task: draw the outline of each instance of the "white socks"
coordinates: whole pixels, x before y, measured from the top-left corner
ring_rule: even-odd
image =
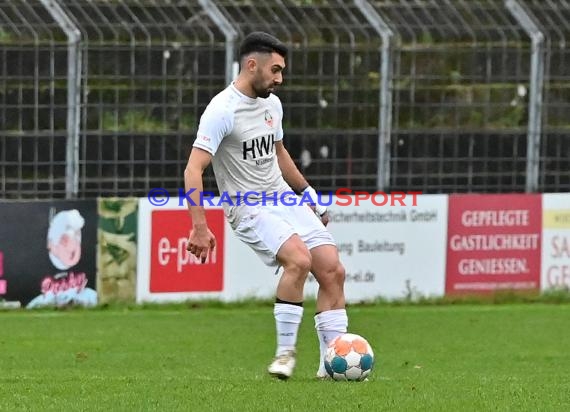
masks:
[[[289,350],[295,350],[299,326],[301,322],[303,314],[303,307],[295,305],[283,303],[275,303],[274,308],[274,314],[277,332],[277,345],[276,356],[278,356]]]
[[[276,357],[290,350],[295,350],[296,346],[299,327],[302,320],[303,312],[303,307],[301,306],[283,303],[275,303],[274,308],[274,315],[276,324],[277,336],[277,342]],[[342,334],[347,332],[348,324],[348,317],[345,309],[337,309],[322,312],[315,316],[315,326],[319,340],[320,350],[320,359],[318,375],[322,376],[326,375],[324,364],[324,358],[328,345],[333,339]]]
[[[335,309],[333,310],[325,311],[318,314],[314,317],[315,321],[315,326],[319,340],[320,348],[320,358],[319,369],[317,373],[318,376],[322,376],[327,375],[324,366],[324,359],[328,345],[333,339],[342,334],[347,332],[348,324],[348,317],[345,309]]]

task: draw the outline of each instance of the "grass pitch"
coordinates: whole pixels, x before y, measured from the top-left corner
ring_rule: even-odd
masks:
[[[292,379],[285,382],[273,380],[264,371],[274,352],[274,326],[271,306],[188,309],[182,306],[169,308],[0,312],[0,410],[211,411],[323,411],[384,410],[397,411],[570,410],[570,305],[518,304],[514,305],[385,306],[349,307],[350,330],[367,337],[376,353],[376,365],[369,383],[322,382],[314,380],[318,359],[318,343],[313,324],[313,307],[307,307],[300,333],[298,366]]]

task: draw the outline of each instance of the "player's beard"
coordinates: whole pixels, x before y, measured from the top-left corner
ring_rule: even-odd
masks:
[[[257,97],[266,98],[268,98],[271,93],[275,90],[275,85],[273,84],[266,86],[263,85],[259,83],[255,83],[253,88],[255,93]]]
[[[265,90],[261,92],[259,92],[257,93],[258,97],[264,98],[268,98],[270,96],[270,92],[269,90]]]
[[[259,97],[264,98],[268,98],[271,92],[269,88],[255,88],[255,92],[258,98]]]

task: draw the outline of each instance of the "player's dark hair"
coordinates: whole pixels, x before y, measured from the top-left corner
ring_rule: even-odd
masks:
[[[240,60],[245,56],[253,52],[270,53],[275,52],[285,58],[288,52],[288,48],[279,40],[275,37],[267,33],[258,31],[259,32],[253,32],[247,35],[243,40],[240,46],[239,55]]]

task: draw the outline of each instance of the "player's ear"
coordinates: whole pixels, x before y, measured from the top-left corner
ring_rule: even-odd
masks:
[[[253,73],[256,70],[257,66],[258,63],[256,58],[255,55],[251,55],[251,56],[247,58],[246,62],[246,66],[247,70]]]

